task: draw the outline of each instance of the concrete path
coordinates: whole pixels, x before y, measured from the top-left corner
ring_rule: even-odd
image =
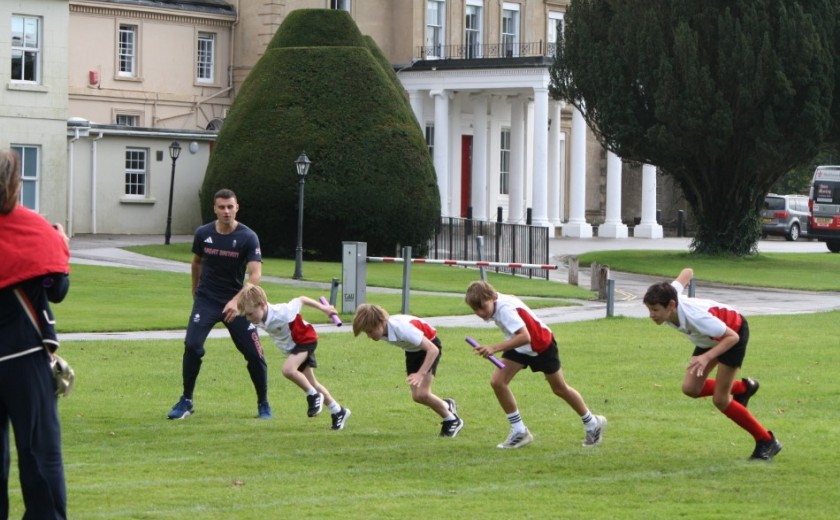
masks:
[[[746,315],[790,314],[840,310],[840,292],[828,292],[820,293],[773,289],[734,287],[697,281],[696,296],[720,301],[734,306]],[[190,272],[190,264],[158,259],[126,251],[121,247],[158,243],[163,244],[163,237],[159,235],[77,235],[71,241],[71,263],[161,270],[186,273]],[[690,238],[669,238],[654,240],[637,238],[619,239],[598,238],[578,239],[565,237],[551,240],[549,250],[552,262],[562,267],[550,273],[551,278],[565,283],[568,279],[568,271],[564,264],[568,256],[599,250],[688,250]],[[615,280],[616,300],[614,304],[614,316],[647,317],[647,311],[641,300],[648,286],[662,278],[612,272],[610,277]],[[540,309],[535,311],[546,323],[560,323],[605,318],[606,314],[606,302],[581,302],[577,306]],[[170,331],[146,331],[123,333],[89,333],[61,334],[61,340],[183,339],[184,330]],[[783,240],[769,239],[759,241],[759,252],[805,252],[817,254],[828,254],[825,244],[813,241],[787,242]],[[435,326],[494,327],[493,323],[485,323],[472,314],[461,316],[432,317],[428,321]],[[267,277],[263,280],[329,291],[329,284]],[[318,324],[318,333],[348,332],[351,327]],[[579,285],[588,288],[590,284],[588,268],[579,271]],[[191,242],[192,236],[176,236],[171,238],[172,243]],[[227,337],[227,330],[215,328],[210,337]],[[368,288],[369,292],[377,291],[399,292],[398,290]]]

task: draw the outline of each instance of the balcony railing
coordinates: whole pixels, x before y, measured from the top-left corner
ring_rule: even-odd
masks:
[[[423,60],[444,59],[485,59],[545,56],[552,57],[556,52],[556,43],[539,42],[519,43],[510,44],[506,43],[458,45],[443,45],[421,46],[418,50],[419,58]]]

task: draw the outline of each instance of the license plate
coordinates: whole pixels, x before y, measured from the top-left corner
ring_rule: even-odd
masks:
[[[768,223],[772,222],[772,219],[770,218],[765,218],[767,217],[761,219],[763,223]]]
[[[816,224],[822,225],[826,225],[826,226],[831,224],[833,220],[832,218],[819,217],[815,217],[814,220]]]

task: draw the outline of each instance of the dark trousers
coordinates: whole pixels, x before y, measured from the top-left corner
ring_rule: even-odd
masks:
[[[47,354],[43,351],[0,362],[0,520],[7,520],[9,513],[8,491],[11,459],[10,446],[10,422],[14,432],[21,488],[25,509],[24,519],[66,519],[66,491],[61,446],[60,427],[55,392]]]
[[[218,323],[223,321],[222,311],[224,306],[214,302],[195,300],[186,333],[182,369],[185,398],[192,399],[194,390],[205,352],[204,343],[212,328]],[[256,392],[258,403],[267,399],[267,367],[257,328],[241,315],[229,323],[224,323],[234,343],[247,362],[247,368]]]

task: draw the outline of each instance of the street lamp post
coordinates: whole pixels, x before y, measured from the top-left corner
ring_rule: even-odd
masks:
[[[165,234],[165,246],[170,244],[171,233],[172,211],[174,186],[175,172],[175,165],[181,151],[181,146],[177,141],[173,141],[169,147],[169,153],[172,161],[172,165],[170,187],[167,220]]]
[[[299,180],[299,208],[297,232],[297,243],[296,250],[294,279],[298,280],[303,278],[302,269],[302,234],[303,220],[304,198],[304,183],[310,167],[311,163],[304,150],[295,162],[296,167]]]

